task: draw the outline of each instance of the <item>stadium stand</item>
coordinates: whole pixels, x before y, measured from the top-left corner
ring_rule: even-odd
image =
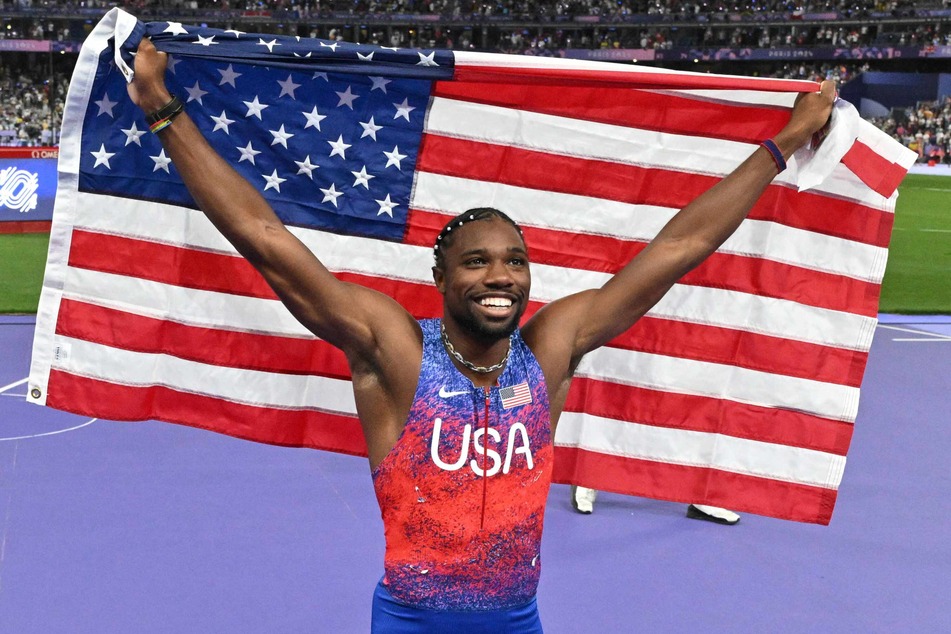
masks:
[[[563,0],[552,2],[521,0],[133,0],[125,8],[144,20],[167,20],[249,31],[318,37],[392,46],[480,50],[652,64],[703,71],[849,82],[866,70],[941,72],[951,57],[951,0],[827,0],[797,2],[782,0]],[[40,145],[55,142],[68,77],[81,41],[112,4],[102,1],[0,0],[0,145]],[[948,157],[947,103],[940,108],[900,107],[876,121],[922,155]]]

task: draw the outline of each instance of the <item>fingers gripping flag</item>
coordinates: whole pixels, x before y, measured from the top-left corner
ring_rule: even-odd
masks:
[[[441,315],[441,301],[431,282],[432,242],[447,218],[474,206],[500,207],[523,225],[533,262],[533,292],[529,315],[546,302],[602,283],[641,250],[676,211],[733,169],[786,122],[797,91],[816,91],[813,83],[688,74],[601,64],[482,54],[405,50],[138,21],[114,9],[87,39],[69,89],[60,162],[60,180],[30,381],[30,401],[115,421],[155,419],[191,425],[261,442],[366,454],[342,353],[312,336],[292,318],[261,278],[206,221],[126,90],[134,50],[144,34],[170,55],[167,82],[214,148],[263,194],[284,222],[338,277],[388,293],[418,317]],[[898,184],[914,157],[840,104],[829,136],[818,151],[802,150],[772,184],[735,235],[709,260],[687,276],[631,330],[582,360],[556,436],[556,479],[631,494],[716,505],[802,521],[828,523],[842,475],[875,318]]]

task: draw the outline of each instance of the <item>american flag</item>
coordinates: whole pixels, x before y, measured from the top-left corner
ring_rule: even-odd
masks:
[[[531,403],[532,401],[531,391],[526,381],[513,386],[505,386],[500,388],[499,393],[502,405],[504,409],[509,409]]]
[[[289,228],[341,278],[388,293],[419,318],[441,315],[441,300],[431,283],[432,242],[447,218],[474,206],[497,206],[522,223],[534,266],[530,315],[547,301],[602,284],[648,242],[671,216],[783,127],[797,91],[816,91],[813,83],[692,74],[595,63],[484,54],[405,50],[138,21],[116,8],[97,26],[82,50],[67,100],[55,217],[34,346],[30,401],[113,421],[160,419],[269,443],[365,454],[344,356],[297,324],[262,280],[200,213],[125,88],[131,52],[144,33],[172,57],[166,80],[213,146],[267,198]],[[829,138],[814,156],[806,150],[775,180],[738,231],[712,258],[686,277],[630,331],[585,358],[578,369],[556,434],[556,479],[617,492],[716,505],[800,521],[829,523],[845,463],[875,319],[898,185],[914,156],[843,107]]]

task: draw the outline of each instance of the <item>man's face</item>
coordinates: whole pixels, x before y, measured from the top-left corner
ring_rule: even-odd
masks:
[[[434,278],[438,289],[444,297],[445,318],[454,322],[477,337],[491,341],[507,336],[513,332],[526,308],[530,290],[531,280],[527,252],[523,241],[517,230],[507,222],[496,218],[469,222],[459,228],[451,245],[443,250],[444,269],[434,268]]]

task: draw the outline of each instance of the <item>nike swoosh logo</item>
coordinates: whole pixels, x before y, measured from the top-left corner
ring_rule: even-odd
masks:
[[[467,391],[453,391],[451,392],[446,390],[445,386],[442,386],[439,391],[438,395],[442,398],[448,398],[454,396],[466,394],[469,392]]]

